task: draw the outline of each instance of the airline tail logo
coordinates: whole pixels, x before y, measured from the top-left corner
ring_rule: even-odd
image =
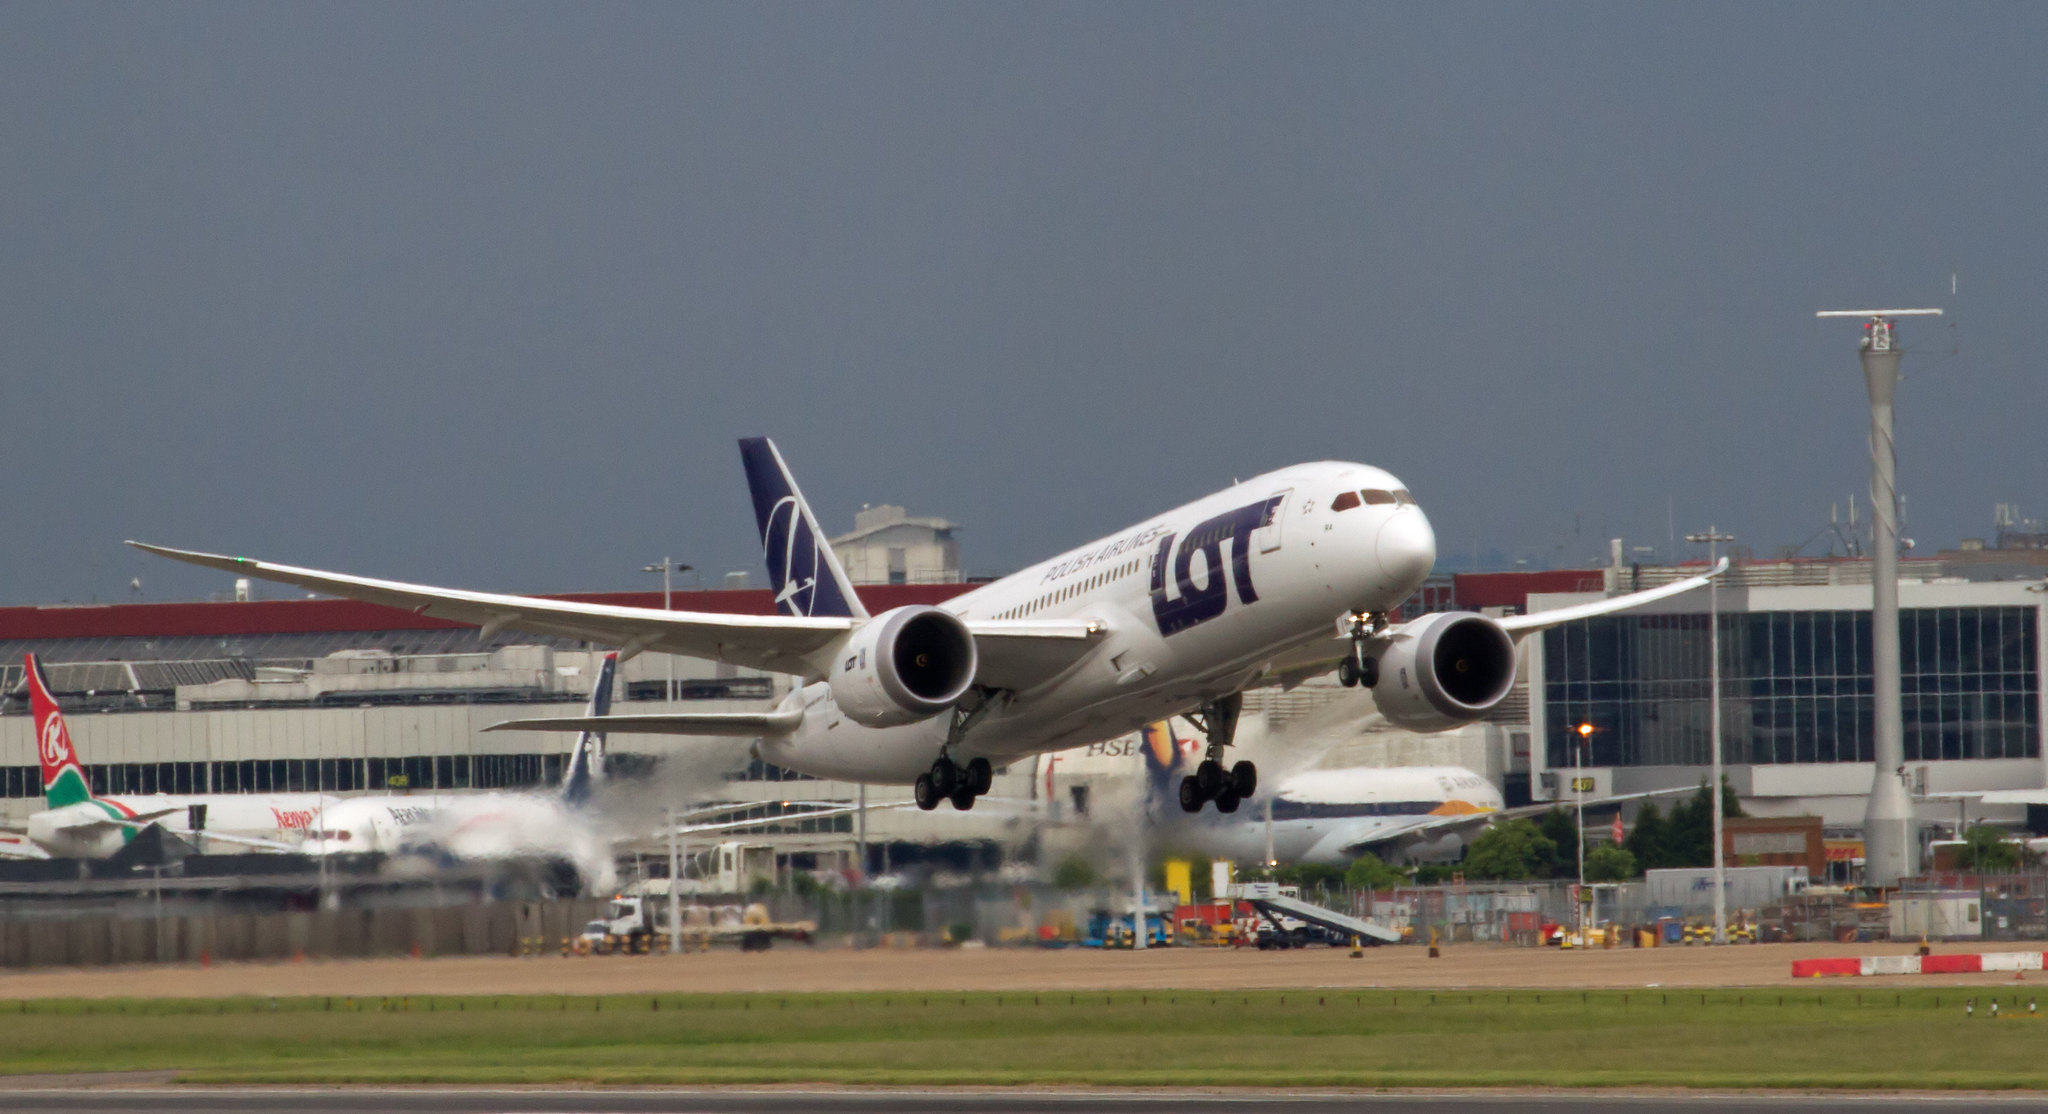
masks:
[[[763,437],[740,440],[741,453],[757,518],[770,585],[774,589],[777,611],[795,617],[864,617],[816,524],[772,442]]]
[[[65,720],[35,655],[26,655],[26,671],[37,734],[39,757],[47,805],[54,809],[92,798],[86,777],[70,738]]]

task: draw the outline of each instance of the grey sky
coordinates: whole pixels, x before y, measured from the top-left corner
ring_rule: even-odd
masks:
[[[1806,538],[1866,475],[1853,324],[1816,324],[1815,308],[1948,304],[1956,327],[1912,325],[1899,440],[1911,533],[1935,545],[1986,532],[1996,500],[2048,511],[2041,369],[2025,321],[2042,303],[2048,204],[2048,8],[2039,5],[1353,4],[124,5],[16,2],[0,8],[0,320],[10,527],[0,538],[0,601],[121,598],[136,574],[154,599],[203,597],[226,578],[128,554],[123,536],[431,582],[525,591],[645,586],[637,566],[666,552],[715,572],[759,565],[734,438],[774,435],[831,531],[871,500],[958,520],[971,571],[1014,568],[1243,475],[1306,458],[1366,459],[1399,473],[1429,510],[1448,562],[1475,546],[1582,562],[1612,533],[1662,546],[1670,496],[1681,532],[1715,521],[1761,551]]]

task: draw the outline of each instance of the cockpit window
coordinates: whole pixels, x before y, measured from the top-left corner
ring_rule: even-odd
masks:
[[[1393,493],[1384,490],[1368,489],[1362,492],[1365,503],[1372,505],[1388,505],[1397,503],[1397,499]]]
[[[1351,509],[1360,505],[1360,498],[1358,493],[1354,491],[1347,491],[1335,496],[1331,503],[1331,511],[1339,512]]]
[[[1409,491],[1405,489],[1396,489],[1392,492],[1398,505],[1414,505],[1415,501]]]

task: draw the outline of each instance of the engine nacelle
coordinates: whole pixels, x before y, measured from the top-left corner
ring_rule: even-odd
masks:
[[[1447,612],[1428,615],[1404,626],[1400,636],[1388,645],[1378,658],[1378,679],[1373,691],[1379,711],[1396,726],[1425,732],[1445,730],[1478,720],[1508,695],[1517,674],[1513,640],[1496,621],[1474,613]]]
[[[967,692],[976,675],[978,660],[975,642],[962,620],[939,608],[913,604],[878,615],[853,633],[834,663],[828,680],[835,703],[846,716],[869,727],[897,726],[927,719],[948,710]]]

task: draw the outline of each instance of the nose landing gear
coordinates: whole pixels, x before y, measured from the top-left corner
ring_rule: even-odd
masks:
[[[1378,659],[1366,654],[1365,647],[1367,640],[1386,629],[1388,622],[1384,614],[1356,612],[1347,616],[1347,625],[1351,642],[1351,651],[1338,665],[1337,672],[1339,683],[1345,687],[1376,687],[1379,678]]]
[[[1179,787],[1179,802],[1185,812],[1198,813],[1205,802],[1214,801],[1220,813],[1235,812],[1243,800],[1252,796],[1257,788],[1257,770],[1251,761],[1240,761],[1226,770],[1222,761],[1224,747],[1231,745],[1242,704],[1242,694],[1233,694],[1207,704],[1188,716],[1205,734],[1209,744],[1204,759],[1193,774],[1183,777]]]

